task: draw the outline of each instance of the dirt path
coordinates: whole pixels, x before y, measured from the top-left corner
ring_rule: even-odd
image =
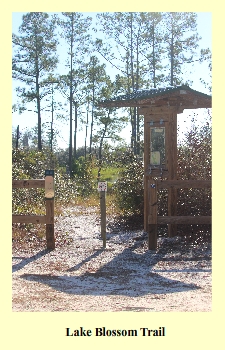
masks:
[[[67,211],[66,215],[56,219],[55,228],[57,241],[55,251],[49,251],[45,249],[45,242],[36,242],[34,237],[26,238],[23,247],[17,242],[13,242],[13,257],[12,298],[13,311],[27,311],[31,312],[48,311],[142,311],[186,311],[191,312],[211,311],[211,249],[209,243],[205,243],[188,245],[185,240],[178,237],[172,239],[160,238],[156,253],[147,250],[147,238],[143,231],[123,232],[107,232],[107,247],[103,250],[99,232],[100,228],[98,216],[90,212],[81,214]]]

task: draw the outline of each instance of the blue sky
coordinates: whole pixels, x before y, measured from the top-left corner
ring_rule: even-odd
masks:
[[[198,33],[202,38],[200,44],[201,48],[212,48],[212,14],[209,12],[198,12],[198,18],[197,22],[198,26]],[[12,118],[12,124],[13,128],[20,126],[20,130],[23,131],[27,128],[31,128],[37,124],[37,116],[35,112],[24,112],[21,116],[17,113],[13,113]],[[200,78],[205,76],[206,66],[202,65],[201,66],[197,65],[192,71],[191,80],[193,80],[192,88],[202,92],[209,93],[200,82]],[[63,148],[68,147],[68,141],[69,129],[68,125],[64,124],[56,123],[55,126],[61,129],[61,137],[59,141],[59,146]],[[12,15],[12,32],[18,35],[18,29],[22,22],[22,16],[27,12],[14,12]],[[77,147],[84,146],[85,130],[78,132]],[[181,124],[188,125],[187,120],[188,122],[190,111],[185,111],[182,116]],[[127,142],[131,141],[130,140],[130,131],[129,126],[123,131],[123,135],[127,135]],[[48,112],[42,113],[42,122],[49,121],[50,119]],[[13,83],[13,103],[16,103],[17,99],[15,91],[15,83]],[[117,73],[119,73],[107,66],[108,70],[109,68],[112,76]],[[94,13],[88,13],[85,14],[93,17]],[[185,124],[183,122],[186,120]]]

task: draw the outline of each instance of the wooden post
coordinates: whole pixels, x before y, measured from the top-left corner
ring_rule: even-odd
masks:
[[[53,250],[54,248],[55,250],[55,245],[54,226],[54,198],[52,199],[46,199],[46,233],[47,249]]]
[[[105,191],[100,191],[100,202],[101,220],[101,236],[103,240],[103,248],[106,248],[106,208]]]
[[[149,194],[148,183],[149,173],[150,155],[150,130],[149,126],[147,122],[147,117],[148,116],[144,115],[144,231],[148,231],[148,214],[149,208],[148,210],[149,200]]]
[[[167,136],[168,137],[167,141],[168,153],[168,165],[169,175],[168,179],[171,180],[177,180],[177,116],[176,112],[175,112],[170,115],[169,122]],[[173,187],[171,187],[168,191],[168,216],[176,216],[177,212],[177,189]],[[177,225],[175,224],[169,224],[168,227],[168,237],[172,237],[176,236],[177,232]]]
[[[149,191],[149,206],[148,225],[148,249],[151,250],[156,250],[157,248],[157,207],[158,209],[157,202],[157,182],[153,179],[149,179],[148,185]]]
[[[54,225],[54,170],[45,170],[45,189],[46,209],[46,231],[47,249],[55,249]]]

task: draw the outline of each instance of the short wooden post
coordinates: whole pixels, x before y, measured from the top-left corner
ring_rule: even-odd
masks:
[[[46,170],[45,173],[45,189],[46,209],[46,233],[47,249],[55,249],[55,245],[54,226],[54,170]]]
[[[151,250],[156,250],[157,248],[157,207],[158,209],[157,200],[157,183],[158,182],[153,179],[149,179],[148,185],[149,197],[149,206],[148,225],[148,249]]]
[[[100,191],[100,202],[101,220],[101,236],[103,240],[103,247],[106,248],[106,204],[105,195],[105,191]]]
[[[46,199],[46,233],[47,249],[55,249],[55,245],[54,226],[54,198],[52,199]]]
[[[100,203],[101,221],[101,237],[103,240],[103,248],[106,248],[106,196],[107,186],[107,182],[98,182],[98,189],[100,196]]]

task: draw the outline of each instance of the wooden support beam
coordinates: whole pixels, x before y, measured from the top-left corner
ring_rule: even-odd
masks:
[[[150,161],[150,129],[148,123],[147,125],[147,120],[145,115],[144,118],[144,229],[147,233],[148,229],[148,225],[149,201],[149,192],[148,185],[149,175],[148,177],[149,170],[148,165],[149,167]]]
[[[29,180],[12,180],[12,188],[45,188],[45,180],[43,179],[39,179],[33,180],[27,179]]]
[[[156,250],[157,248],[157,225],[155,224],[149,224],[148,227],[148,250]]]
[[[143,114],[147,116],[148,117],[157,119],[161,118],[165,120],[168,120],[168,114],[175,111],[176,109],[176,107],[171,107],[167,106],[157,107],[145,106],[147,107],[140,107],[140,114]]]
[[[157,220],[158,222],[158,224],[211,224],[211,216],[158,216]]]
[[[211,188],[212,183],[211,180],[166,180],[162,181],[158,180],[158,189],[168,189],[172,187],[177,188],[175,189],[182,188]]]
[[[176,112],[175,112],[170,115],[170,117],[169,124],[167,128],[166,140],[166,144],[168,164],[169,180],[176,180],[177,178],[177,116]],[[177,212],[177,189],[173,187],[172,187],[168,189],[168,215],[171,216],[176,216]],[[176,224],[169,223],[168,228],[168,237],[172,237],[176,236],[177,232],[177,228]]]
[[[148,183],[149,193],[149,206],[148,225],[148,249],[151,250],[156,250],[157,248],[157,207],[158,209],[157,202],[157,182],[153,179],[149,179]]]

